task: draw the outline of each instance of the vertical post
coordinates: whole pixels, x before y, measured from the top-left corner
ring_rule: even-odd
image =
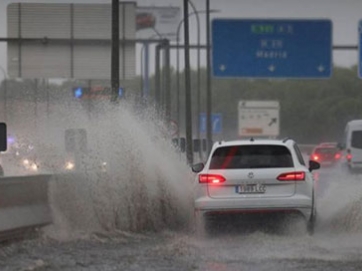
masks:
[[[186,104],[185,108],[186,114],[185,113],[186,129],[186,155],[188,164],[190,165],[193,163],[192,132],[192,118],[191,95],[191,91],[190,70],[189,37],[188,1],[189,0],[184,0],[184,32],[185,48],[184,52],[185,64],[185,100]]]
[[[200,37],[200,24],[199,13],[196,8],[194,4],[191,0],[189,0],[189,4],[190,4],[194,12],[193,14],[195,15],[197,23],[197,94],[196,99],[197,97],[196,112],[196,116],[195,120],[196,124],[195,126],[197,131],[197,139],[200,139],[200,121],[199,121],[201,102],[201,75],[200,70],[201,66],[200,49],[200,42],[201,44]],[[201,158],[201,156],[202,148],[199,148],[199,158]]]
[[[18,45],[18,76],[21,77],[22,77],[22,18],[21,9],[22,7],[20,2],[18,5],[18,26],[19,24],[18,31],[18,36],[19,40]]]
[[[176,108],[177,122],[180,127],[181,120],[180,111],[180,66],[179,43],[180,38],[179,37],[179,31],[181,26],[181,22],[180,22],[177,30],[176,39],[176,83],[176,101],[177,103]],[[178,129],[177,132],[177,137],[179,141],[180,135],[180,129]]]
[[[165,110],[166,120],[169,121],[171,116],[171,91],[170,72],[170,54],[169,39],[168,41],[167,39],[163,41],[164,47],[164,56],[165,54],[164,63],[164,68],[165,66],[164,73],[164,82],[165,100]]]
[[[141,91],[142,89],[141,95],[142,99],[145,99],[145,87],[144,80],[145,82],[144,75],[144,55],[145,43],[143,43],[140,52],[140,73],[141,71],[140,81]]]
[[[122,10],[122,79],[123,81],[126,77],[126,63],[125,59],[126,57],[125,49],[126,43],[125,44],[126,36],[126,5],[121,4]],[[118,88],[117,90],[117,95],[118,93]],[[119,7],[119,4],[118,5]]]
[[[91,100],[92,86],[92,81],[90,78],[88,81],[89,96],[86,100],[87,106],[87,111],[88,117],[90,120],[91,116],[92,106]],[[113,91],[112,94],[113,96]]]
[[[4,114],[4,121],[7,122],[7,77],[4,77],[4,111],[5,109]]]
[[[119,85],[119,63],[120,65],[119,56],[119,0],[112,0],[112,41],[111,64],[111,83],[112,91],[111,100],[112,102],[116,102],[118,97]]]
[[[49,85],[49,79],[46,79],[46,101],[47,99],[46,107],[47,119],[49,122],[50,116],[50,100]]]
[[[35,133],[37,130],[37,124],[38,110],[37,106],[38,94],[38,79],[34,79],[34,123]]]
[[[70,4],[70,33],[71,37],[70,42],[70,77],[73,78],[74,78],[74,4]]]
[[[144,99],[147,100],[149,95],[149,44],[147,41],[144,45],[145,54],[144,63],[144,76],[143,93]]]
[[[156,104],[159,108],[161,105],[161,81],[160,62],[160,56],[161,44],[158,44],[156,47],[155,60],[155,98]]]
[[[207,62],[206,91],[206,130],[207,146],[208,154],[211,150],[212,144],[212,122],[211,118],[212,108],[212,101],[211,80],[211,62],[210,51],[211,47],[210,42],[210,0],[206,0],[206,42]]]
[[[4,120],[6,124],[7,120],[7,75],[3,67],[1,66],[0,65],[0,70],[1,70],[3,74],[3,78],[2,82],[4,86],[3,98],[4,100]]]

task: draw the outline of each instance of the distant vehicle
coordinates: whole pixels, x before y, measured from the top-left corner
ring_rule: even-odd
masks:
[[[362,120],[352,120],[346,124],[345,131],[344,130],[343,141],[339,145],[340,148],[344,150],[345,161],[347,165],[350,172],[362,172]]]
[[[216,219],[220,216],[233,214],[256,213],[291,214],[301,219],[310,233],[313,233],[316,215],[315,197],[312,170],[319,169],[320,163],[313,161],[309,161],[309,166],[306,166],[301,153],[296,143],[292,139],[276,140],[249,139],[214,143],[206,164],[201,163],[195,164],[192,168],[193,172],[197,173],[195,181],[195,187],[194,205],[198,231],[207,230],[209,221]]]
[[[310,160],[312,160],[318,162],[323,166],[332,166],[336,165],[336,163],[340,161],[342,156],[341,152],[338,148],[336,142],[324,142],[326,143],[321,143],[314,148],[310,156]]]

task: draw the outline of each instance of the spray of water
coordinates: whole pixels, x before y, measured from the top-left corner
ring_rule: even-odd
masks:
[[[46,230],[48,234],[60,238],[68,238],[77,232],[90,233],[97,231],[132,231],[136,232],[147,231],[159,231],[165,229],[188,228],[192,215],[192,195],[191,191],[192,177],[191,172],[183,156],[177,152],[171,143],[168,128],[157,114],[155,110],[151,108],[138,111],[129,103],[123,101],[116,105],[112,105],[107,102],[100,102],[96,104],[89,110],[89,105],[70,103],[52,107],[52,113],[38,123],[44,123],[43,127],[38,127],[42,144],[52,145],[59,155],[65,156],[65,161],[69,157],[77,161],[74,170],[67,172],[60,169],[59,164],[54,163],[51,168],[55,173],[50,186],[50,199],[54,220],[54,224]],[[87,153],[64,153],[64,131],[71,128],[79,128],[87,130]],[[49,165],[51,159],[47,157]]]
[[[325,230],[346,233],[362,233],[362,175],[349,173],[347,169],[342,166],[336,169],[323,180],[324,182],[328,182],[325,189],[324,195],[320,199],[318,203],[318,215],[321,227]]]

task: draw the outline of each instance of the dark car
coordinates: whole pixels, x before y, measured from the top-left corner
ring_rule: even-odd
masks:
[[[322,143],[316,146],[313,150],[310,156],[310,160],[318,162],[322,165],[325,166],[332,166],[336,164],[341,158],[341,153],[337,146],[337,143],[332,142],[328,143]]]

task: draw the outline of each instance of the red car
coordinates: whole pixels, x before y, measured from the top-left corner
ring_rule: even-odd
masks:
[[[318,162],[322,165],[326,166],[330,165],[332,166],[341,159],[341,153],[337,146],[337,143],[332,142],[328,142],[326,143],[322,143],[318,145],[314,148],[312,153],[310,156],[310,160],[312,160]]]

